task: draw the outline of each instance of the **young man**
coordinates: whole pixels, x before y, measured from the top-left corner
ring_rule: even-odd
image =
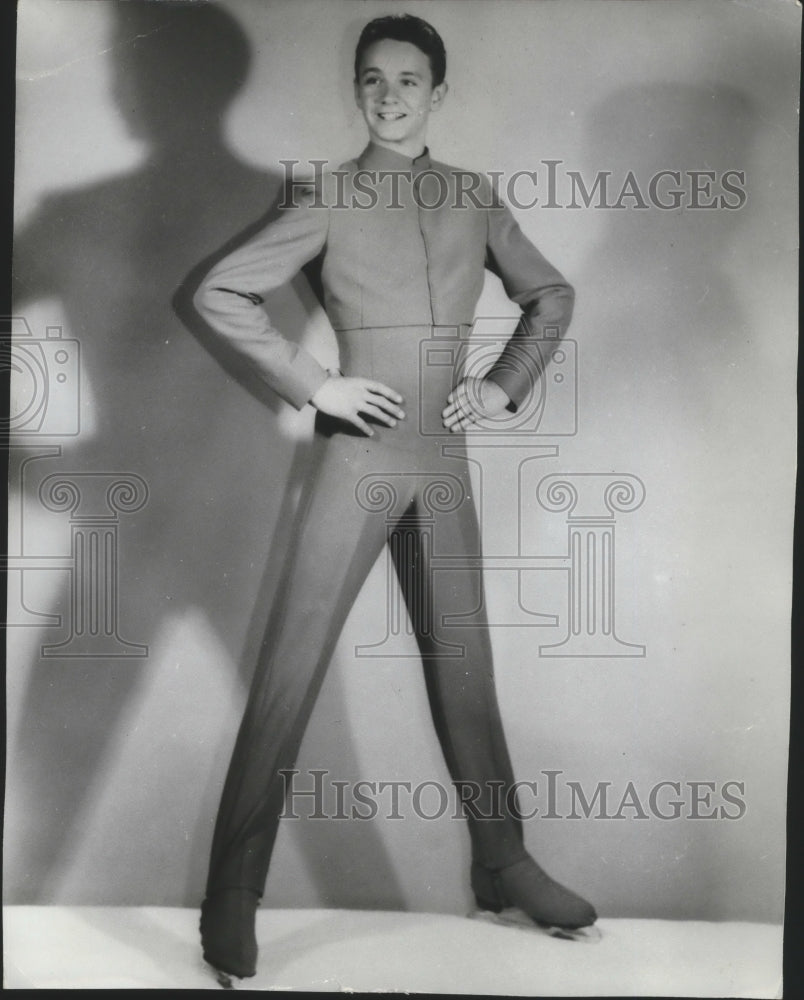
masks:
[[[467,817],[472,847],[471,884],[480,907],[497,912],[515,905],[537,924],[576,930],[597,920],[593,906],[552,880],[525,851],[514,782],[494,689],[491,646],[485,621],[453,631],[439,625],[447,612],[483,608],[481,575],[472,569],[433,575],[427,534],[432,530],[440,556],[480,556],[480,541],[466,458],[452,457],[442,446],[478,420],[525,404],[539,371],[537,339],[547,330],[561,336],[569,323],[573,299],[571,287],[529,242],[484,179],[431,160],[425,141],[429,115],[440,109],[447,92],[445,47],[433,27],[413,16],[377,18],[364,28],[355,56],[355,97],[369,130],[369,144],[357,159],[322,177],[255,238],[215,266],[196,291],[195,306],[213,329],[250,360],[269,385],[298,409],[310,403],[317,409],[313,469],[301,502],[281,598],[272,612],[222,797],[213,843],[201,928],[205,958],[218,969],[240,977],[255,974],[257,951],[254,924],[285,795],[281,770],[293,768],[306,724],[345,618],[384,543],[390,544],[419,643],[434,723]],[[419,346],[430,337],[469,333],[486,266],[500,276],[509,297],[523,308],[523,322],[485,377],[458,377],[447,364],[422,370]],[[325,307],[339,342],[341,370],[327,372],[311,355],[280,336],[261,307],[263,293],[286,283],[312,258],[320,258]]]

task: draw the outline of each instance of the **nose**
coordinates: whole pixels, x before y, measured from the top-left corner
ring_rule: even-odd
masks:
[[[393,103],[399,98],[395,88],[389,83],[386,81],[381,84],[380,99],[381,103]]]

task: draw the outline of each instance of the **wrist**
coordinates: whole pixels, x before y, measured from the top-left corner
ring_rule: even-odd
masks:
[[[492,387],[492,391],[496,394],[501,403],[501,408],[513,411],[516,411],[516,406],[507,389],[495,378],[492,373],[484,377],[484,387]]]
[[[324,387],[334,378],[339,378],[344,376],[340,368],[325,368],[326,377],[309,399],[310,404],[315,408],[318,409],[318,403],[316,402],[316,398]]]

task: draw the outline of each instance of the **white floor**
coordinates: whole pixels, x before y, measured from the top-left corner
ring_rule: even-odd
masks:
[[[350,990],[548,996],[657,995],[768,998],[781,997],[782,928],[766,924],[685,922],[621,919],[600,919],[601,940],[590,944],[558,940],[537,931],[501,926],[488,921],[447,915],[337,910],[261,910],[257,916],[261,959],[257,977],[242,982],[243,988],[327,991]],[[4,909],[4,988],[220,988],[201,960],[197,934],[197,911],[175,908],[41,907],[8,907]]]

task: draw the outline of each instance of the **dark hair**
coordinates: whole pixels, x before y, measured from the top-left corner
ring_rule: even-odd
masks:
[[[409,14],[378,17],[371,21],[363,28],[356,47],[355,56],[355,80],[359,80],[360,64],[367,49],[376,42],[386,39],[411,43],[421,50],[429,59],[433,87],[437,86],[444,82],[446,71],[446,53],[443,41],[437,31],[428,23],[422,19]]]

